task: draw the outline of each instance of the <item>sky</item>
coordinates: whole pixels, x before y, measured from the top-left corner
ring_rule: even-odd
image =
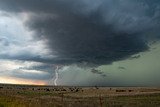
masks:
[[[81,0],[11,0],[0,0],[0,83],[23,84],[48,85],[81,86],[159,86],[160,84],[160,26],[160,0]]]

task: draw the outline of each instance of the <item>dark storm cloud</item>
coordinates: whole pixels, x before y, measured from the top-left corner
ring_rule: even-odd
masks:
[[[75,64],[83,63],[87,65],[99,65],[112,63],[114,61],[122,60],[127,58],[134,54],[144,51],[148,49],[147,43],[148,39],[158,36],[160,23],[159,19],[160,17],[160,0],[140,0],[142,1],[134,0],[115,0],[117,1],[109,0],[46,0],[11,0],[0,0],[0,9],[6,11],[14,13],[28,12],[30,18],[25,24],[30,30],[37,31],[35,36],[37,39],[41,38],[41,39],[45,38],[49,40],[48,44],[53,54],[57,56],[56,58],[50,59],[52,63],[63,64],[70,64],[77,63]],[[33,60],[42,61],[37,57],[32,59]],[[148,36],[148,34],[152,34],[152,36]]]

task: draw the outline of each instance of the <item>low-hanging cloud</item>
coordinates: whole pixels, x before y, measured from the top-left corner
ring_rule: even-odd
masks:
[[[127,58],[134,54],[148,50],[148,41],[154,38],[159,37],[159,31],[160,25],[159,20],[160,14],[160,2],[157,0],[148,1],[150,0],[143,0],[139,1],[137,0],[115,0],[117,1],[109,0],[59,0],[22,0],[0,0],[0,9],[7,12],[16,13],[26,12],[29,17],[25,24],[29,29],[35,31],[35,38],[38,39],[44,39],[44,38],[48,40],[48,45],[52,53],[55,57],[51,59],[46,59],[45,62],[60,64],[79,64],[83,63],[86,65],[98,65],[109,64],[115,61],[122,60]],[[36,57],[36,61],[42,61],[41,58]]]

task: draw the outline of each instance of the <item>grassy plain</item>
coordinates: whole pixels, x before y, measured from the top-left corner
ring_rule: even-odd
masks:
[[[0,84],[0,107],[156,107],[160,106],[160,88],[155,88],[135,87],[110,87],[112,88],[104,87],[64,87],[58,86],[60,87],[48,86],[40,86],[22,85],[18,85]]]

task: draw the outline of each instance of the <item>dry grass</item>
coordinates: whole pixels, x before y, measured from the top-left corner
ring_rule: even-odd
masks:
[[[41,86],[33,86],[13,85],[5,85],[1,84],[0,87],[0,107],[140,107],[155,107],[160,106],[160,89],[158,88],[115,88],[95,87],[61,87]]]

